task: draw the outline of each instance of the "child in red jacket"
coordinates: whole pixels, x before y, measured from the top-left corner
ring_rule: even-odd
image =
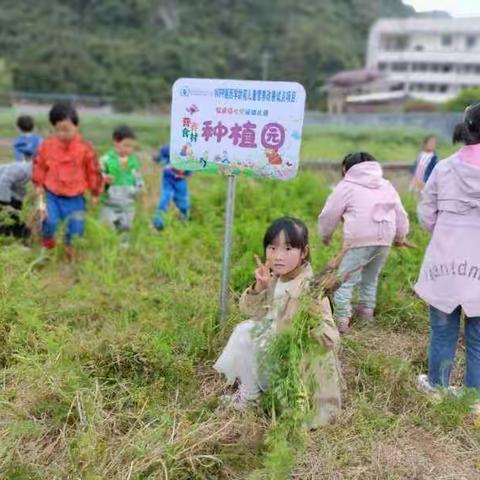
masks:
[[[79,118],[75,108],[69,103],[61,102],[54,105],[49,114],[49,119],[55,133],[50,136],[41,144],[34,162],[32,180],[36,188],[39,199],[39,208],[43,217],[42,232],[42,245],[49,250],[55,247],[55,234],[61,221],[67,221],[66,244],[66,255],[68,260],[73,260],[76,255],[71,244],[74,237],[84,235],[84,216],[86,204],[84,194],[89,189],[95,201],[102,192],[103,180],[98,160],[94,150],[80,135],[78,131]]]

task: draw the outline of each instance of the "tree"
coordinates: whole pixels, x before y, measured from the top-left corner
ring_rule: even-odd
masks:
[[[460,112],[464,111],[466,107],[476,102],[480,101],[480,86],[475,88],[470,88],[462,90],[455,98],[445,103],[445,110],[450,111],[456,112]]]
[[[362,65],[369,27],[376,19],[383,16],[403,16],[412,13],[400,0],[200,0],[130,0],[122,2],[115,0],[22,0],[3,0],[0,21],[0,50],[11,67],[15,89],[28,91],[87,94],[114,97],[117,104],[130,108],[151,102],[164,103],[169,99],[171,83],[183,76],[258,79],[262,76],[262,53],[269,53],[268,77],[272,80],[295,80],[306,86],[308,102],[315,103],[317,94],[327,77],[342,69],[355,68]]]
[[[9,104],[10,94],[11,93],[13,84],[12,79],[12,73],[4,59],[0,59],[0,104]]]

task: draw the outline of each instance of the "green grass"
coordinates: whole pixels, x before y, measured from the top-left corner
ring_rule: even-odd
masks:
[[[347,126],[343,127],[329,127],[307,126],[304,131],[302,147],[302,160],[319,160],[340,161],[346,154],[358,151],[365,151],[370,153],[381,162],[413,163],[425,137],[429,133],[418,129],[393,128],[371,129],[364,127]],[[438,152],[441,159],[450,155],[456,149],[440,136]]]
[[[356,324],[354,335],[343,341],[341,357],[345,380],[344,411],[338,423],[308,435],[285,431],[283,422],[258,408],[241,415],[225,409],[218,402],[224,386],[211,367],[235,324],[243,318],[237,309],[238,296],[252,278],[254,254],[261,253],[261,238],[270,220],[283,214],[295,215],[305,220],[311,229],[313,265],[318,270],[340,246],[340,234],[330,248],[322,247],[315,233],[316,218],[329,192],[328,183],[319,173],[303,172],[296,180],[286,183],[238,179],[232,263],[232,308],[227,324],[219,326],[217,321],[226,180],[194,174],[191,180],[192,221],[183,225],[172,211],[165,231],[157,235],[148,228],[157,193],[159,171],[144,159],[149,191],[140,203],[129,250],[121,250],[118,237],[98,223],[94,209],[89,211],[86,237],[78,243],[82,259],[74,266],[64,264],[60,251],[53,254],[49,263],[37,264],[38,248],[29,252],[5,239],[0,244],[0,479],[175,479],[334,479],[479,478],[480,426],[468,411],[469,398],[432,404],[415,390],[415,374],[425,370],[428,324],[425,306],[412,292],[427,237],[415,221],[413,202],[406,201],[412,220],[412,239],[421,249],[393,251],[380,283],[377,320],[373,326]],[[153,148],[167,138],[167,124],[146,119],[134,122],[142,148]],[[101,151],[107,147],[111,128],[118,119],[96,120],[84,119],[83,129]],[[362,138],[380,151],[385,148],[377,133]],[[10,138],[11,127],[0,116],[0,134]],[[327,135],[308,139],[308,131],[304,150]],[[341,151],[330,144],[334,158],[341,158]]]

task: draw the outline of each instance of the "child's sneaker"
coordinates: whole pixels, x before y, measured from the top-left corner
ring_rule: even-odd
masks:
[[[471,410],[474,415],[479,416],[480,416],[480,400],[476,400],[471,406]]]
[[[249,394],[244,386],[241,383],[239,387],[233,395],[226,395],[222,396],[221,401],[224,404],[236,410],[241,411],[245,410],[259,398],[259,394]]]
[[[362,320],[368,322],[370,322],[374,320],[374,309],[369,307],[361,304],[357,306],[356,311],[356,315]]]
[[[339,333],[342,335],[346,335],[351,333],[350,323],[351,319],[348,317],[338,317],[336,320],[337,325]]]
[[[424,374],[420,374],[417,379],[417,386],[419,390],[435,400],[440,400],[441,396],[441,393],[438,387],[431,385],[431,384],[428,378],[428,375]]]
[[[164,222],[163,218],[159,215],[155,215],[152,221],[153,228],[157,231],[161,231],[163,230],[165,225]]]

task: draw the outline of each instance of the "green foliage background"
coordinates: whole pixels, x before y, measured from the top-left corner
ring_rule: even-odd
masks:
[[[376,18],[387,16],[404,16],[413,12],[399,0],[201,0],[194,2],[183,0],[51,0],[3,0],[0,18],[0,53],[12,66],[15,89],[21,91],[90,94],[115,97],[118,106],[125,108],[153,103],[165,103],[168,99],[170,86],[176,78],[183,76],[257,79],[262,77],[262,54],[267,51],[270,55],[268,78],[274,80],[293,80],[301,82],[307,90],[309,100],[313,106],[318,102],[319,90],[326,77],[340,69],[362,66],[369,26]]]

